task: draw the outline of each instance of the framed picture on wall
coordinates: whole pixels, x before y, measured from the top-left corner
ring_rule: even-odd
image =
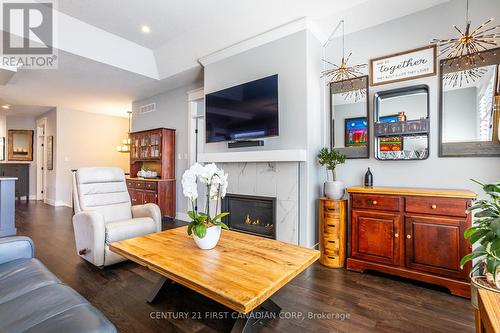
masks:
[[[5,137],[0,137],[0,161],[5,161]]]
[[[48,136],[47,139],[47,151],[46,149],[47,155],[47,169],[49,170],[53,170],[53,136]]]
[[[33,142],[34,130],[8,130],[8,161],[33,161]]]
[[[354,147],[367,146],[368,142],[368,124],[367,117],[359,117],[355,118],[345,118],[345,147]]]
[[[431,76],[437,75],[436,64],[436,45],[431,45],[390,55],[372,59],[370,61],[370,85],[373,86]]]

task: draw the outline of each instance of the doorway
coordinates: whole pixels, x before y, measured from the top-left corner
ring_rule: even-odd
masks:
[[[36,200],[41,200],[46,201],[46,130],[47,118],[42,118],[37,120],[36,139],[36,171],[37,169],[36,178],[37,189],[36,196]]]

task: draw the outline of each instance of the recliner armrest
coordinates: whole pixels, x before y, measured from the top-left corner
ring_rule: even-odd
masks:
[[[160,209],[157,204],[149,203],[148,204],[132,206],[132,214],[133,218],[148,217],[152,218],[154,221],[156,225],[156,232],[160,232],[162,229],[162,218]]]
[[[73,225],[75,233],[75,237],[77,252],[79,256],[83,257],[97,266],[104,266],[105,232],[105,222],[104,217],[100,212],[89,210],[76,213],[73,217]]]
[[[19,259],[28,258],[34,258],[35,248],[33,242],[30,238],[22,236],[13,236],[11,237],[0,238],[0,264],[8,262]]]

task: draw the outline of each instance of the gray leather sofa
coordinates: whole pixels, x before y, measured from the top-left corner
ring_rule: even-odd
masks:
[[[34,246],[32,240],[26,237],[16,236],[12,237],[0,238],[0,332],[14,333],[19,332],[41,333],[56,332],[74,333],[79,332],[116,332],[114,325],[98,310],[74,290],[63,284],[38,260],[34,258]]]

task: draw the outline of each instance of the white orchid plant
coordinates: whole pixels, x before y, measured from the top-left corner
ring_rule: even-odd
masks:
[[[188,215],[192,220],[189,224],[187,229],[188,235],[195,235],[200,238],[204,238],[206,234],[206,229],[213,225],[220,226],[221,228],[228,229],[227,225],[220,220],[230,214],[227,212],[217,213],[219,205],[219,200],[225,197],[228,184],[227,180],[228,176],[223,170],[218,168],[214,163],[203,165],[196,163],[184,172],[182,179],[183,193],[191,202],[192,206],[192,210],[188,211]],[[206,201],[205,212],[198,212],[195,208],[195,203],[198,197],[198,181],[206,185]],[[210,214],[210,200],[217,200],[216,214],[212,218]]]

